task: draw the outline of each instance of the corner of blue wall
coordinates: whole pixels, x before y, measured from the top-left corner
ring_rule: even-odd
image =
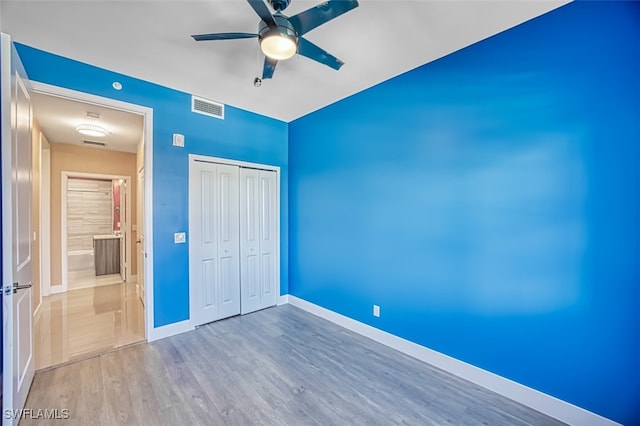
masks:
[[[412,341],[622,423],[640,425],[640,93],[640,2],[575,2],[289,123],[290,195],[290,294]],[[381,318],[372,317],[372,304],[381,305]]]

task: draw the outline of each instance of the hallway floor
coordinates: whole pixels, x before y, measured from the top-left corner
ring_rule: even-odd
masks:
[[[119,273],[106,275],[96,276],[94,269],[89,269],[85,270],[69,271],[68,274],[69,291],[72,291],[85,288],[119,284],[123,282]]]
[[[136,283],[121,283],[75,290],[44,297],[34,328],[35,360],[36,370],[76,360],[141,341],[145,339],[143,306],[136,292]]]

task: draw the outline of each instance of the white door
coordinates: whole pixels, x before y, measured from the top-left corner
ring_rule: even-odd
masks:
[[[126,181],[121,180],[120,187],[120,251],[120,274],[123,282],[127,282],[127,270],[126,255],[128,235],[127,230],[128,225],[126,221],[128,207],[126,204],[127,197],[126,195],[128,190]]]
[[[190,312],[192,324],[196,326],[235,315],[240,314],[239,234],[238,229],[238,167],[195,160],[190,160],[189,192],[189,237],[190,281]]]
[[[31,309],[32,257],[31,166],[31,101],[26,86],[27,82],[21,63],[8,35],[2,33],[0,52],[1,57],[2,111],[2,231],[3,319],[3,389],[2,402],[3,407],[2,425],[18,424],[18,416],[10,415],[23,407],[34,375],[32,314]]]
[[[276,172],[246,168],[240,168],[240,234],[241,256],[241,310],[243,314],[275,305],[277,300],[276,290],[277,286],[277,217]]]
[[[276,172],[272,171],[260,171],[260,209],[259,213],[260,223],[261,297],[261,308],[264,308],[276,305],[277,300],[277,296],[278,269],[277,264],[279,261],[277,240],[278,220],[278,206],[276,180]]]
[[[138,237],[136,242],[137,248],[137,293],[144,305],[145,254],[144,243],[144,204],[144,169],[142,168],[138,171],[137,188],[137,219],[137,233]]]

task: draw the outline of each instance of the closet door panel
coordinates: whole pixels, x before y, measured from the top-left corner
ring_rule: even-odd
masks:
[[[238,166],[217,165],[218,191],[217,203],[218,207],[217,239],[218,243],[218,280],[220,311],[221,318],[232,316],[240,313],[240,282],[239,259],[239,249],[240,245],[238,231],[239,222],[238,175]]]
[[[259,212],[260,216],[260,239],[261,279],[261,295],[260,308],[264,308],[275,305],[277,301],[277,258],[277,208],[276,183],[276,173],[272,171],[259,171],[260,183],[260,208]]]
[[[190,294],[190,309],[191,321],[195,326],[240,314],[240,293],[238,215],[238,167],[193,160],[190,165],[189,204]]]
[[[240,236],[241,246],[240,250],[241,256],[241,310],[242,314],[250,313],[261,308],[260,298],[261,294],[260,251],[260,223],[259,219],[260,199],[259,187],[260,179],[260,172],[254,169],[240,168]]]
[[[189,234],[190,254],[190,312],[193,323],[199,325],[219,319],[219,311],[216,294],[217,290],[217,245],[215,240],[217,216],[215,206],[217,181],[215,165],[195,162],[190,167],[190,230]]]

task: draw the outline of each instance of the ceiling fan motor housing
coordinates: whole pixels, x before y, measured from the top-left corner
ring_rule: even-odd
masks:
[[[258,31],[259,40],[261,41],[265,38],[272,36],[277,36],[284,37],[290,39],[297,45],[298,34],[293,26],[285,16],[278,14],[274,14],[273,17],[277,25],[277,27],[273,29],[269,28],[264,21],[260,21]]]

